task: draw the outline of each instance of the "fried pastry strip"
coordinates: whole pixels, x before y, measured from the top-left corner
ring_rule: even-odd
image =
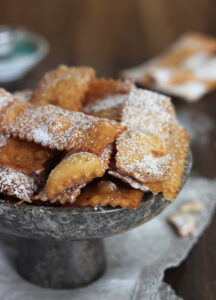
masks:
[[[44,171],[36,172],[38,173],[35,172],[31,174],[26,174],[21,171],[18,171],[12,168],[8,168],[0,167],[0,193],[4,195],[17,197],[19,199],[23,201],[30,202],[31,202],[31,196],[37,191],[39,187],[45,180],[46,177]]]
[[[48,178],[46,186],[46,192],[49,198],[53,196],[68,188],[75,186],[79,184],[86,183],[91,181],[97,177],[102,177],[108,167],[109,159],[111,152],[110,144],[100,155],[97,155],[87,152],[72,153],[70,156],[64,159],[53,169]]]
[[[10,168],[24,172],[26,174],[30,174],[36,171],[44,169],[44,165],[45,165],[47,161],[53,157],[53,150],[41,147],[40,145],[12,138],[6,138],[2,135],[0,135],[0,165],[1,167]]]
[[[173,200],[181,184],[181,179],[184,169],[188,148],[188,141],[189,137],[187,131],[178,125],[172,105],[167,97],[154,93],[134,88],[125,104],[122,115],[122,122],[129,128],[117,139],[117,147],[116,162],[114,166],[112,175],[119,178],[119,174],[123,174],[128,176],[143,184],[154,193],[162,192],[167,199]],[[124,177],[124,180],[131,184],[127,177]]]
[[[169,170],[169,163],[171,158],[170,153],[170,140],[172,125],[175,116],[173,108],[170,102],[169,98],[152,92],[142,90],[134,87],[131,91],[125,104],[122,114],[122,123],[128,127],[128,130],[120,136],[117,140],[116,168],[122,172],[134,178],[138,181],[143,183],[148,182],[154,182],[162,180]]]
[[[194,102],[216,87],[216,58],[215,54],[216,50],[216,39],[197,33],[186,33],[165,51],[164,53],[144,64],[123,72],[123,77],[135,80],[138,84],[181,97],[191,102]]]
[[[11,196],[15,196],[19,199],[24,201],[31,202],[31,197],[33,193],[37,191],[40,185],[44,182],[46,178],[50,167],[49,163],[52,158],[54,154],[52,150],[43,148],[39,145],[22,141],[16,139],[10,138],[0,133],[0,193]]]
[[[28,104],[27,108],[15,117],[13,116],[12,120],[8,117],[2,119],[1,126],[5,133],[10,134],[15,137],[40,144],[45,147],[48,147],[52,149],[62,150],[66,150],[68,151],[72,149],[77,152],[80,151],[89,151],[97,154],[108,144],[112,143],[119,134],[127,128],[119,123],[105,119],[101,119],[78,112],[73,112],[51,105],[43,106]]]
[[[122,182],[116,182],[109,180],[103,180],[98,182],[94,182],[85,187],[82,191],[80,195],[74,203],[73,206],[78,207],[83,207],[90,206],[95,207],[99,205],[104,206],[109,205],[113,207],[119,206],[125,208],[135,209],[139,207],[141,201],[143,196],[143,192],[142,191],[131,188],[126,184]]]
[[[54,70],[47,73],[43,76],[36,89],[32,97],[32,102],[42,105],[52,104],[73,111],[78,111],[81,109],[83,100],[91,82],[95,77],[95,72],[92,68],[88,67],[72,67],[70,68],[64,65],[63,65]]]

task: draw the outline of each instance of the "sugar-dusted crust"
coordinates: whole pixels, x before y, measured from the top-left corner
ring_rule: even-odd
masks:
[[[122,122],[129,128],[117,139],[116,146],[117,151],[115,159],[114,170],[122,176],[125,175],[143,184],[154,193],[162,192],[167,199],[173,200],[180,186],[185,164],[189,143],[189,137],[187,131],[180,126],[177,121],[175,115],[174,110],[169,98],[155,93],[135,88],[134,87],[131,91],[122,113]],[[115,172],[114,176],[117,177]]]
[[[88,91],[90,83],[95,79],[95,72],[92,68],[88,67],[72,67],[70,68],[64,65],[63,65],[54,70],[49,72],[44,75],[38,84],[36,89],[32,97],[32,102],[37,103],[41,105],[53,104],[72,111],[78,111],[81,109],[83,100],[84,100],[86,92]]]
[[[166,176],[169,170],[169,163],[171,159],[171,134],[172,125],[175,116],[174,111],[169,98],[161,95],[133,87],[129,95],[122,112],[122,123],[127,126],[128,129],[117,139],[116,145],[117,151],[116,158],[116,168],[120,170],[121,172],[133,177],[133,178],[142,183],[160,181]]]
[[[51,160],[53,159],[54,153],[53,151],[49,149],[43,148],[39,145],[11,138],[5,135],[0,134],[0,193],[5,195],[17,197],[19,199],[24,201],[31,202],[31,197],[39,188],[45,181],[47,177],[47,173],[51,166]]]
[[[137,181],[136,179],[132,178],[132,177],[120,172],[120,171],[113,169],[109,169],[108,172],[108,174],[116,178],[120,179],[125,182],[129,184],[132,188],[142,190],[140,191],[146,192],[150,192],[151,190],[144,184]]]
[[[187,100],[192,102],[195,101],[216,87],[216,58],[215,54],[216,50],[216,39],[201,34],[193,33],[189,33],[184,35],[163,53],[157,57],[144,64],[134,68],[127,70],[123,72],[123,77],[133,79],[139,84],[174,95],[182,97]]]
[[[196,224],[196,218],[193,214],[187,213],[181,214],[183,213],[176,212],[178,213],[174,213],[168,216],[168,220],[170,224],[174,227],[179,236],[183,238],[187,237],[192,236],[195,234]]]
[[[127,94],[114,94],[112,95],[107,95],[103,98],[98,99],[94,101],[90,102],[83,108],[83,112],[87,114],[102,118],[106,118],[112,120],[119,121],[120,119],[121,108],[127,98]]]
[[[41,171],[35,172],[31,174],[26,174],[21,171],[18,171],[14,169],[10,168],[8,168],[0,167],[0,193],[4,195],[11,196],[13,196],[23,201],[30,202],[31,202],[31,198],[33,194],[37,191],[40,186],[45,180],[46,176],[44,171]]]
[[[116,122],[105,119],[101,119],[78,112],[72,112],[52,105],[40,106],[41,105],[28,104],[28,107],[21,113],[17,114],[10,120],[2,121],[1,126],[5,133],[11,134],[13,136],[40,144],[45,147],[48,147],[52,149],[62,150],[87,151],[98,154],[108,144],[112,143],[119,134],[126,129],[125,127]]]
[[[96,79],[91,82],[90,86],[85,98],[85,103],[93,102],[99,99],[102,99],[108,96],[119,94],[127,94],[129,91],[131,87],[132,83],[128,81],[115,80],[111,79],[105,79],[101,78],[103,79]]]
[[[99,205],[104,206],[108,205],[114,207],[121,206],[119,207],[135,209],[138,208],[142,199],[143,193],[142,191],[134,189],[122,182],[116,181],[109,179],[105,179],[107,180],[102,180],[98,182],[94,182],[85,187],[82,191],[80,195],[74,203],[73,206],[83,207],[90,206],[95,207]]]

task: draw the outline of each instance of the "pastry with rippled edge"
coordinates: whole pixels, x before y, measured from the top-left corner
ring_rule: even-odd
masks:
[[[113,142],[126,128],[126,127],[115,121],[93,117],[80,112],[72,112],[53,105],[49,105],[43,106],[26,103],[21,101],[23,106],[27,105],[24,110],[19,108],[20,106],[20,101],[18,101],[18,108],[16,109],[16,103],[12,104],[15,106],[13,110],[13,114],[7,114],[7,110],[2,118],[0,126],[4,133],[9,134],[22,140],[31,141],[52,149],[63,150],[85,151],[97,154],[109,144]]]
[[[128,129],[117,139],[116,146],[117,151],[115,158],[115,162],[112,175],[119,178],[119,174],[124,174],[141,183],[155,193],[163,192],[164,196],[168,199],[173,200],[180,186],[183,173],[189,145],[189,137],[187,131],[180,126],[177,122],[173,107],[169,98],[159,94],[140,89],[133,87],[122,111],[122,122]]]
[[[32,98],[33,92],[33,90],[29,89],[25,89],[27,90],[22,90],[14,92],[13,94],[16,99],[27,102],[30,102]]]
[[[208,36],[197,33],[186,33],[172,45],[163,53],[155,58],[144,64],[124,71],[122,72],[123,78],[132,79],[140,85],[156,90],[183,98],[191,102],[195,102],[207,93],[216,88],[216,39]]]
[[[8,138],[3,135],[0,135],[0,167],[11,168],[24,172],[26,174],[30,174],[34,172],[39,170],[44,169],[45,163],[54,157],[54,151],[47,148],[44,148],[37,144],[29,142],[23,141],[13,138]]]
[[[148,182],[156,182],[164,179],[169,170],[169,164],[171,157],[171,144],[172,126],[173,122],[176,122],[175,117],[174,110],[169,98],[158,94],[133,87],[130,92],[123,108],[121,120],[123,124],[127,126],[128,129],[117,139],[116,144],[117,153],[115,158],[116,162],[116,168],[128,175],[143,183]]]
[[[10,196],[14,196],[23,201],[31,202],[31,197],[34,193],[38,191],[39,187],[44,183],[48,175],[48,171],[51,167],[52,163],[51,162],[54,157],[54,151],[47,149],[43,148],[39,145],[11,138],[0,133],[0,193]]]
[[[77,199],[72,206],[79,207],[87,207],[107,206],[115,207],[120,206],[118,207],[126,208],[135,209],[139,207],[141,200],[142,202],[143,192],[139,190],[131,188],[130,186],[123,182],[113,179],[115,178],[106,179],[92,182],[83,189],[80,195]]]
[[[63,205],[69,203],[71,204],[75,202],[77,198],[80,194],[81,193],[81,189],[86,186],[87,183],[83,183],[81,184],[77,184],[70,188],[68,188],[62,191],[58,194],[51,197],[48,197],[45,187],[39,191],[39,193],[35,195],[31,198],[33,202],[34,201],[38,201],[54,203],[59,203]]]
[[[58,194],[64,190],[80,184],[87,183],[91,181],[97,177],[102,177],[108,168],[109,161],[112,151],[112,145],[108,145],[102,152],[97,155],[87,152],[69,153],[51,172],[48,178],[46,185],[46,192],[49,198]]]
[[[95,78],[95,72],[93,68],[87,67],[70,67],[63,65],[54,70],[49,72],[44,75],[38,84],[36,89],[32,97],[32,102],[42,105],[52,104],[73,111],[80,111],[83,101],[91,83]]]
[[[18,141],[20,140],[14,140],[0,133],[0,193],[4,195],[16,197],[22,201],[31,202],[31,197],[45,181],[47,177],[48,173],[45,165],[50,158],[52,154],[50,150],[43,150],[41,146],[36,145],[36,150],[33,145],[26,145],[29,143]]]

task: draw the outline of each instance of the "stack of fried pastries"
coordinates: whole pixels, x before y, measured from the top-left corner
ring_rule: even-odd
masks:
[[[93,206],[117,206],[134,209],[138,208],[143,198],[143,193],[163,193],[166,199],[173,200],[180,187],[188,150],[188,132],[178,124],[173,107],[168,97],[159,94],[136,88],[131,82],[97,79],[94,70],[88,67],[74,67],[60,66],[59,68],[44,75],[34,91],[26,90],[12,94],[0,88],[0,193],[23,201],[39,203],[44,202],[78,207]]]

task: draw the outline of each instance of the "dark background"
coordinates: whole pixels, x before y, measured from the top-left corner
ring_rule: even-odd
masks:
[[[38,0],[34,1],[26,0],[0,0],[0,24],[8,24],[19,25],[43,35],[50,42],[51,48],[49,56],[37,67],[27,75],[24,79],[8,86],[12,89],[33,86],[45,71],[63,63],[71,65],[90,65],[96,68],[98,75],[107,77],[111,76],[116,77],[121,69],[127,68],[141,63],[157,54],[187,30],[194,30],[216,36],[216,0],[151,0],[147,1],[143,0]],[[212,223],[183,264],[180,267],[166,271],[165,280],[173,286],[178,294],[188,300],[216,300],[216,239],[215,235],[216,217]],[[198,142],[192,148],[195,160],[194,169],[201,175],[211,178],[216,177],[216,160],[215,149],[216,137],[214,132],[211,136],[211,142],[205,150],[200,153]],[[193,105],[175,102],[177,109],[191,109],[204,112],[216,120],[216,93],[213,93],[198,103]]]

